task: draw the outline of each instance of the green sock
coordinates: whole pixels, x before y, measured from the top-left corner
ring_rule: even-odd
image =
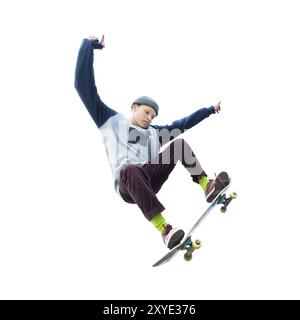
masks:
[[[164,224],[165,226],[166,222],[164,218],[161,214],[162,213],[159,213],[157,214],[150,220],[151,222],[154,226],[155,227],[162,233],[164,229]]]
[[[205,191],[208,183],[208,180],[206,176],[202,176],[199,180],[198,183],[200,184],[204,191]]]

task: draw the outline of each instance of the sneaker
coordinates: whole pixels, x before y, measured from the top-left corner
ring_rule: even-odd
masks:
[[[205,196],[208,203],[211,203],[222,190],[230,183],[230,179],[227,173],[225,172],[221,172],[216,178],[215,180],[209,180],[205,192]]]
[[[162,234],[163,240],[166,245],[169,249],[171,249],[178,245],[180,243],[184,236],[184,231],[180,229],[176,228],[174,228],[170,225],[168,224],[164,226],[164,230]]]

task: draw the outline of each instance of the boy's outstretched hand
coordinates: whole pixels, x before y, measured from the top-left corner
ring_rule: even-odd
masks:
[[[100,42],[100,44],[104,47],[105,47],[104,36],[103,34]],[[95,40],[99,41],[99,39],[97,37],[93,36],[89,36],[88,39],[91,40]]]
[[[221,100],[219,103],[214,106],[215,112],[218,113],[220,112],[221,108],[220,103],[221,105]]]

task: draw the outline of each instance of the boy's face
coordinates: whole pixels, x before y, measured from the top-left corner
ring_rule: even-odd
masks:
[[[131,108],[132,110],[132,115],[131,119],[132,124],[139,126],[143,128],[147,128],[151,123],[154,118],[156,117],[156,113],[154,109],[146,105],[141,105],[133,104]]]

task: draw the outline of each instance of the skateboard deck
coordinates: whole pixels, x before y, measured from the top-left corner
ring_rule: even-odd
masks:
[[[155,267],[163,264],[171,260],[176,254],[182,250],[186,250],[186,253],[184,255],[185,260],[188,261],[192,259],[192,255],[193,251],[201,247],[201,241],[199,240],[192,241],[191,237],[193,232],[207,216],[216,205],[222,205],[221,210],[222,212],[226,212],[228,206],[232,199],[236,198],[237,194],[233,191],[228,198],[226,195],[226,191],[230,185],[230,183],[218,194],[213,202],[209,206],[196,222],[181,242],[181,243],[172,249],[152,266]]]

